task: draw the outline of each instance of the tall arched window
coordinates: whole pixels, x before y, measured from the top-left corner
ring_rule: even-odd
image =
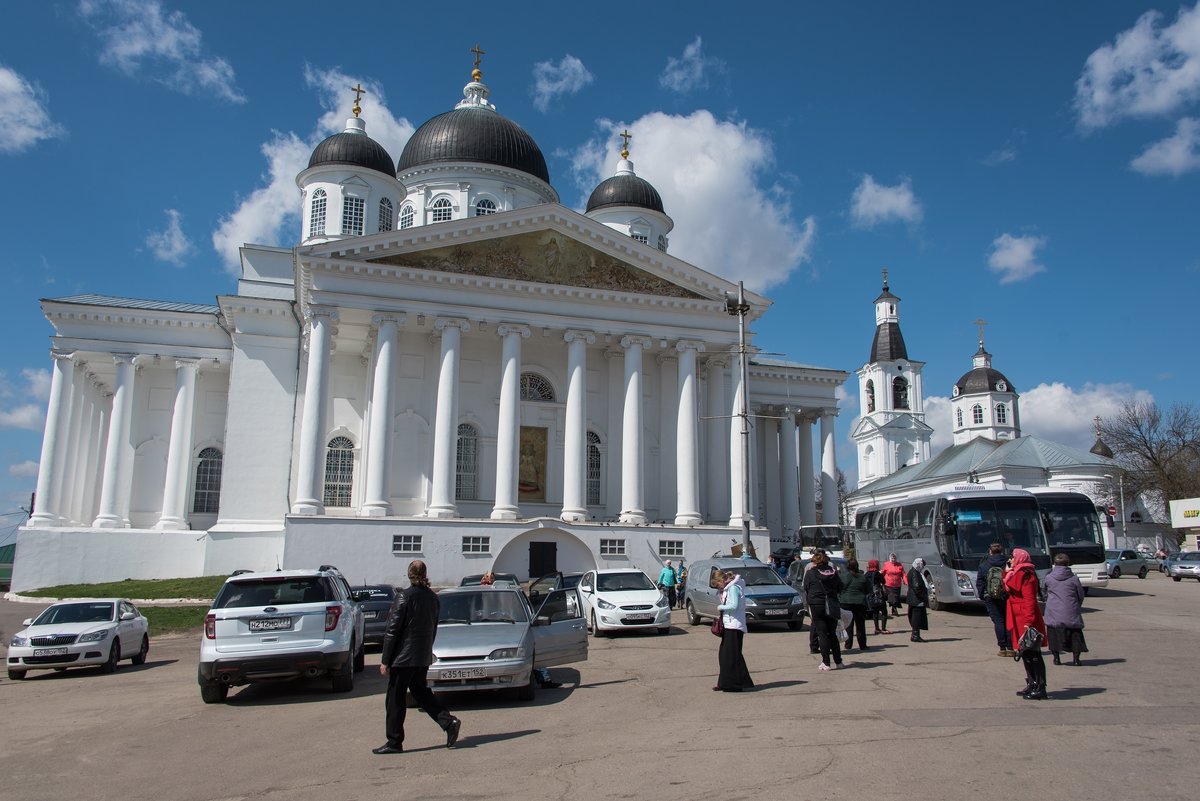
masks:
[[[972,408],[972,414],[973,424],[982,424],[984,421],[984,417],[983,410],[981,405],[976,404]]]
[[[587,431],[587,454],[586,505],[600,505],[602,501],[601,495],[602,455],[600,449],[601,440],[595,432]]]
[[[460,424],[457,429],[456,500],[475,500],[477,496],[478,456],[478,431],[472,424]]]
[[[435,223],[440,222],[448,221],[452,219],[453,208],[449,199],[445,198],[440,198],[432,204],[431,211],[431,222]]]
[[[663,252],[666,252],[668,248],[668,243],[667,239],[664,235],[660,234],[658,237],[658,249]]]
[[[400,230],[411,228],[414,222],[414,208],[410,205],[407,204],[402,207],[400,215]]]
[[[996,422],[999,424],[1007,424],[1007,409],[1005,404],[1001,403],[996,406]]]
[[[909,409],[908,386],[907,381],[902,377],[897,377],[892,381],[893,395],[893,409]]]
[[[353,481],[354,453],[354,444],[349,438],[338,436],[328,442],[325,468],[324,503],[326,507],[350,507]]]
[[[873,380],[868,380],[865,387],[866,401],[866,411],[869,413],[875,411],[875,389]]]
[[[361,236],[364,232],[365,199],[356,197],[344,197],[343,202],[343,223],[342,230],[344,235]]]
[[[555,397],[553,386],[543,377],[535,373],[522,373],[520,380],[520,396],[522,400],[545,402],[555,402]]]
[[[327,204],[327,195],[324,189],[317,188],[313,193],[310,211],[309,232],[309,237],[325,235],[325,231]]]
[[[195,484],[193,505],[192,512],[199,514],[216,514],[219,510],[219,500],[223,460],[223,453],[218,448],[204,448],[199,454],[195,477]]]
[[[380,200],[379,207],[379,225],[378,230],[381,232],[393,231],[394,209],[391,199],[385,197]]]
[[[475,212],[476,216],[481,216],[495,214],[497,210],[496,203],[490,199],[484,198],[477,201],[475,208]]]
[[[963,426],[963,414],[962,409],[956,409],[956,424],[959,428]]]

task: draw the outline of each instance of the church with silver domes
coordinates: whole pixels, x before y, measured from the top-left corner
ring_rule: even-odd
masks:
[[[747,520],[758,552],[806,524],[837,521],[834,503],[817,513],[814,485],[835,496],[835,393],[848,373],[754,354],[752,328],[745,381],[739,365],[739,320],[727,312],[730,264],[691,265],[668,253],[672,226],[659,192],[633,170],[627,138],[614,174],[595,188],[582,214],[560,203],[540,148],[525,130],[496,111],[477,63],[460,102],[417,128],[397,160],[370,137],[357,105],[344,130],[319,143],[297,180],[301,225],[292,248],[245,244],[236,292],[205,303],[78,295],[41,301],[52,330],[52,380],[34,513],[19,535],[13,590],[69,583],[336,565],[356,582],[399,582],[412,558],[423,558],[439,585],[490,569],[526,576],[609,567],[639,567],[654,576],[665,559],[690,561],[728,550]],[[748,461],[743,463],[739,409],[754,416]],[[768,311],[769,299],[747,292],[748,326]]]

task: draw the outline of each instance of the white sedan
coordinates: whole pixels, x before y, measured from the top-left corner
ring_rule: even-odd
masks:
[[[45,669],[64,670],[69,667],[101,666],[102,672],[112,673],[119,661],[128,658],[137,666],[146,662],[149,647],[148,624],[146,619],[129,600],[111,598],[80,601],[66,601],[53,604],[34,619],[25,619],[24,628],[11,638],[7,655],[7,675],[10,680],[24,679],[28,670]]]
[[[600,569],[586,572],[580,580],[577,588],[584,607],[587,622],[594,636],[621,630],[654,629],[660,634],[668,634],[670,629],[670,610],[667,598],[643,571],[634,569]]]

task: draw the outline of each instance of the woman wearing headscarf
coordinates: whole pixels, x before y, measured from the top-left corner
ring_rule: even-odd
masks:
[[[886,601],[887,590],[884,578],[880,570],[879,560],[869,559],[867,574],[869,581],[869,596],[878,586],[883,595],[883,602],[877,608],[869,610],[874,622],[875,634],[892,634],[887,628],[888,614],[888,605]]]
[[[1080,654],[1088,651],[1083,632],[1082,606],[1085,594],[1081,583],[1071,570],[1069,556],[1065,553],[1060,553],[1054,557],[1054,566],[1044,581],[1045,609],[1044,615],[1048,638],[1047,643],[1055,665],[1061,664],[1060,652],[1069,651],[1073,657],[1071,665],[1081,666]]]
[[[719,655],[719,675],[717,683],[712,689],[716,691],[735,692],[753,688],[753,683],[743,656],[743,639],[747,629],[745,609],[744,579],[727,570],[721,572],[716,580],[721,591],[718,609],[723,625]]]
[[[908,588],[906,599],[908,607],[908,618],[911,630],[910,641],[915,642],[924,642],[920,632],[928,629],[927,605],[928,601],[928,588],[923,573],[925,561],[919,557],[913,560],[912,566],[904,578]]]
[[[899,608],[902,584],[905,573],[903,566],[895,552],[889,555],[889,560],[881,566],[881,572],[883,576],[888,604],[891,608],[892,617],[899,617]]]
[[[1038,604],[1038,579],[1028,552],[1021,548],[1014,548],[1003,579],[1008,596],[1006,620],[1012,644],[1019,647],[1025,629],[1032,628],[1039,632],[1044,643],[1047,633],[1042,614]],[[1019,651],[1026,673],[1026,687],[1020,694],[1029,701],[1046,699],[1046,670],[1040,646]]]
[[[835,630],[840,616],[839,595],[843,587],[838,571],[830,564],[827,554],[818,550],[813,556],[808,570],[804,573],[802,587],[813,628],[817,633],[822,662],[819,669],[825,671],[842,667],[841,647]],[[829,664],[832,655],[833,665]]]

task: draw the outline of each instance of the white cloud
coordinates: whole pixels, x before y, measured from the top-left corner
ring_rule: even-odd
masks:
[[[1127,384],[1086,384],[1077,390],[1059,382],[1041,384],[1022,393],[1020,397],[1020,421],[1022,434],[1035,435],[1052,441],[1088,450],[1095,441],[1094,418],[1112,419],[1127,401],[1152,402],[1154,397],[1146,390],[1139,390]]]
[[[414,128],[406,119],[394,117],[387,108],[382,89],[371,81],[348,76],[338,70],[320,71],[306,65],[305,79],[310,88],[318,90],[321,103],[326,109],[317,121],[313,132],[304,139],[292,132],[274,132],[272,138],[260,147],[268,165],[264,183],[243,199],[234,211],[222,218],[212,237],[213,246],[231,274],[238,275],[240,271],[239,247],[246,243],[274,245],[298,240],[300,216],[299,197],[295,182],[296,175],[305,169],[313,149],[325,138],[345,129],[345,121],[352,113],[353,96],[346,87],[362,84],[368,90],[362,101],[362,116],[367,122],[367,133],[385,148],[393,160],[397,159]],[[296,230],[286,232],[287,225]]]
[[[103,44],[99,60],[131,77],[144,75],[176,91],[186,94],[209,93],[229,102],[244,103],[246,99],[237,88],[233,68],[224,58],[206,54],[201,33],[181,11],[166,11],[159,0],[80,0],[80,15],[94,27]]]
[[[0,410],[0,428],[16,428],[37,431],[43,430],[46,405],[49,396],[50,372],[44,369],[25,368],[21,372],[22,383],[11,382],[5,374],[0,373],[0,398],[17,401],[15,405],[10,406],[6,402]]]
[[[25,391],[30,398],[42,401],[48,401],[50,392],[51,375],[49,369],[23,368],[21,374],[26,383]]]
[[[905,177],[897,186],[887,186],[876,183],[870,174],[864,176],[858,187],[853,192],[851,203],[851,216],[854,224],[863,227],[871,227],[880,223],[898,221],[917,223],[922,219],[923,211],[921,204],[912,191],[911,180]]]
[[[1176,177],[1200,168],[1200,120],[1186,116],[1178,122],[1175,134],[1150,146],[1130,163],[1132,169],[1146,175],[1169,175]]]
[[[37,404],[22,404],[9,409],[0,409],[0,428],[15,428],[36,431],[44,429],[44,421],[45,409],[43,405]]]
[[[557,96],[577,93],[585,86],[593,82],[594,78],[578,57],[566,54],[557,65],[549,61],[536,63],[533,70],[534,80],[533,94],[535,107],[544,113],[548,111],[551,103]]]
[[[728,280],[742,280],[755,292],[783,282],[801,264],[809,259],[818,229],[814,217],[795,220],[787,192],[769,181],[774,160],[771,140],[743,123],[720,121],[704,109],[683,117],[654,112],[628,124],[603,120],[597,123],[603,133],[573,153],[573,168],[579,188],[586,193],[615,172],[616,156],[612,131],[628,128],[632,135],[631,148],[638,175],[649,181],[662,195],[666,211],[677,224],[671,235],[670,253]],[[737,198],[738,214],[729,214],[730,198]]]
[[[1105,44],[1090,55],[1076,84],[1075,107],[1083,130],[1103,128],[1125,117],[1146,117],[1167,114],[1200,97],[1200,3],[1190,8],[1182,8],[1173,24],[1162,26],[1163,16],[1158,10],[1144,13],[1131,28],[1119,33],[1112,44]]]
[[[181,216],[180,212],[174,209],[166,209],[168,220],[167,226],[163,231],[149,233],[145,243],[151,250],[156,259],[179,266],[183,265],[185,257],[195,249],[184,233],[180,224]]]
[[[996,166],[1015,161],[1017,157],[1016,149],[1012,145],[1007,145],[994,151],[984,158],[982,162],[985,166]]]
[[[995,239],[992,244],[992,251],[988,259],[989,268],[1000,275],[1000,284],[1007,284],[1027,279],[1038,273],[1046,271],[1046,267],[1037,261],[1037,251],[1046,245],[1046,238],[1034,236],[1015,236],[1005,233]]]
[[[930,441],[931,451],[931,457],[953,444],[952,415],[951,398],[942,396],[926,396],[924,400],[925,423],[934,429]]]
[[[667,65],[659,77],[660,86],[680,94],[686,94],[694,90],[706,88],[708,84],[708,76],[710,72],[724,70],[724,64],[721,60],[704,56],[701,36],[697,36],[684,50],[680,58],[668,57]]]
[[[39,462],[28,460],[23,462],[15,464],[9,466],[8,472],[11,476],[19,478],[28,478],[37,477]]]
[[[46,109],[47,97],[43,90],[10,68],[0,65],[0,153],[17,153],[29,149],[42,140],[65,137],[66,132],[64,127],[51,121]]]

